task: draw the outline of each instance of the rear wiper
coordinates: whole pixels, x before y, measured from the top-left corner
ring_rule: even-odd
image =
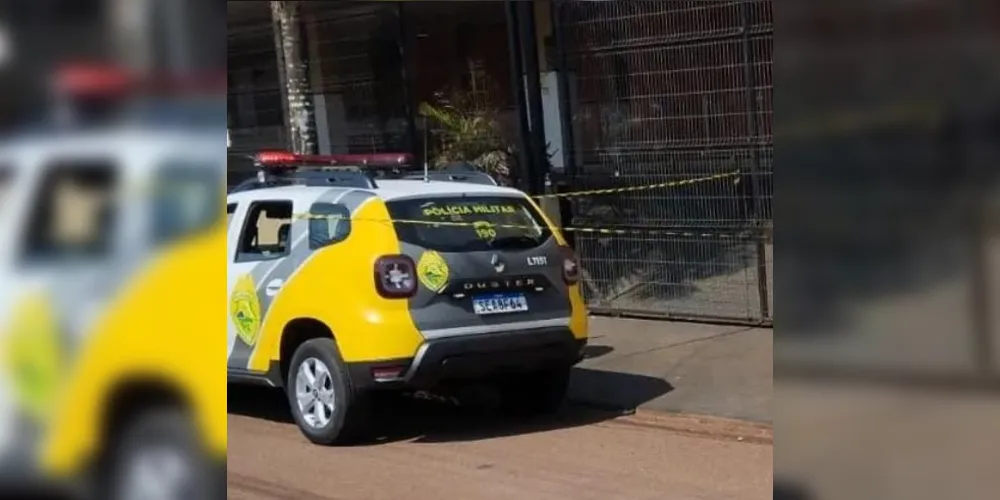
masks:
[[[496,239],[490,242],[490,247],[496,249],[524,246],[534,246],[538,244],[537,239],[529,236],[510,236]]]

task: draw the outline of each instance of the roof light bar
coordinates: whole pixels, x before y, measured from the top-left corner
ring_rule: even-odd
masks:
[[[136,82],[135,76],[119,67],[103,65],[81,64],[71,64],[59,69],[54,75],[52,83],[56,91],[69,95],[92,95],[96,94],[111,95],[127,93]]]
[[[220,93],[225,87],[225,75],[213,73],[158,74],[140,73],[126,67],[99,63],[82,62],[64,65],[56,70],[51,81],[54,89],[59,93],[70,96],[104,95],[125,97],[142,93],[188,95],[209,92]]]
[[[294,168],[308,166],[333,166],[356,167],[397,167],[412,164],[413,160],[413,155],[405,153],[357,154],[311,155],[304,155],[283,151],[263,151],[256,154],[255,161],[259,166],[269,168],[284,167]]]

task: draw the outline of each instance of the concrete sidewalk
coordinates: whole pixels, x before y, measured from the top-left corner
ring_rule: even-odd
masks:
[[[570,397],[574,401],[613,408],[630,409],[645,409],[707,415],[770,423],[773,418],[772,406],[773,396],[772,380],[773,366],[771,329],[594,317],[591,321],[591,340],[588,349],[588,358],[579,365],[574,374]]]

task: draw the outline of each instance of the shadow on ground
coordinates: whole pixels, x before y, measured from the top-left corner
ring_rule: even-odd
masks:
[[[782,480],[775,480],[773,488],[773,500],[810,500],[813,498],[805,487],[799,484]]]
[[[600,370],[578,367],[573,371],[569,393],[569,399],[578,404],[617,411],[633,411],[640,406],[674,390],[673,386],[663,379],[621,372]]]
[[[673,387],[663,379],[613,372],[606,372],[579,368],[574,370],[574,384],[593,383],[601,387],[618,387],[622,395],[615,400],[587,401],[571,390],[571,400],[555,415],[540,417],[512,417],[498,412],[495,395],[488,388],[482,387],[471,390],[460,397],[458,404],[394,394],[381,394],[375,399],[373,416],[370,422],[372,437],[366,444],[378,444],[402,441],[430,443],[441,442],[473,441],[529,434],[590,425],[613,419],[632,412],[638,405],[672,391]],[[230,386],[228,394],[228,413],[294,425],[287,400],[281,390],[248,386]]]
[[[594,359],[602,357],[614,351],[614,349],[612,346],[602,345],[587,345],[584,350],[584,359]]]

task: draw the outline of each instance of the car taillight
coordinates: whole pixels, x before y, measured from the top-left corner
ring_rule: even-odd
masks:
[[[580,272],[578,260],[574,251],[568,247],[560,247],[563,253],[563,257],[562,272],[564,280],[568,285],[573,285],[577,283],[580,277]]]
[[[412,259],[403,255],[391,255],[378,258],[375,263],[374,276],[377,291],[384,298],[410,298],[416,293],[417,285],[415,274],[415,265]]]

